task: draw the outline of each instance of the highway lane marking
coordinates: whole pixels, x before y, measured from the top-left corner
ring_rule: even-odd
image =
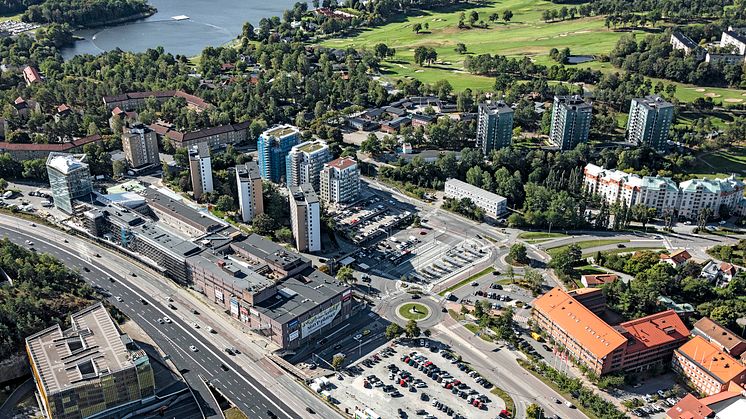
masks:
[[[159,333],[178,351],[181,351],[208,374],[209,374],[212,378],[213,374],[203,366],[204,361],[203,359],[201,363],[194,359],[189,353],[179,346],[161,330],[156,326],[140,314],[138,315],[141,319],[150,325]]]
[[[288,417],[293,417],[289,413],[279,406],[275,401],[271,399],[255,385],[242,375],[234,371],[237,376],[264,398],[268,400],[271,404],[283,414]],[[227,362],[208,346],[204,344],[192,334],[188,328],[176,322],[173,322],[189,336],[203,347],[216,358],[227,365]],[[39,240],[39,237],[13,228],[6,225],[5,229],[16,232],[16,234]],[[118,282],[132,293],[140,298],[145,299],[142,295],[134,290],[124,280],[123,276]],[[70,251],[62,248],[50,242],[47,242],[48,245],[66,254],[71,255],[76,258],[81,259]],[[92,267],[103,273],[108,275],[107,271],[96,265],[89,262]],[[167,313],[159,307],[152,305],[154,309],[164,315]]]

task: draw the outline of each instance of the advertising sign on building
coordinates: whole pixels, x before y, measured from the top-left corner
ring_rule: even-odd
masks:
[[[215,296],[218,301],[223,302],[224,302],[224,299],[223,294],[221,290],[215,289]]]
[[[295,339],[299,337],[299,331],[296,330],[296,331],[291,332],[289,335],[289,341],[295,340]]]
[[[245,322],[248,322],[249,320],[248,311],[245,307],[241,306],[239,307],[240,315],[240,319]]]
[[[260,315],[260,313],[256,310],[252,308],[249,309],[250,314],[256,317],[259,317]]]
[[[313,316],[302,323],[301,326],[302,337],[306,337],[331,323],[341,310],[341,302],[338,302],[333,305]]]
[[[237,317],[238,317],[239,311],[238,301],[235,297],[231,297],[230,303],[230,307],[231,315]]]
[[[341,301],[347,301],[351,299],[352,292],[351,290],[347,290],[342,294]]]

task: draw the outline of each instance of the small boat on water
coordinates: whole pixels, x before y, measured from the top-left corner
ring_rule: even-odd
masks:
[[[187,20],[190,19],[189,16],[183,15],[179,15],[171,17],[171,19],[179,21],[183,20]]]

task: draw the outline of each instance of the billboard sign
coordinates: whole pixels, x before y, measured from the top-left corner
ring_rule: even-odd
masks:
[[[302,337],[306,337],[331,323],[336,316],[341,312],[341,302],[337,302],[324,310],[304,321],[301,325]]]

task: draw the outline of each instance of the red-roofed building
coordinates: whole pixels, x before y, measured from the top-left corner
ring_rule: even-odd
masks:
[[[592,274],[588,275],[581,275],[581,283],[586,287],[595,287],[604,285],[610,283],[615,282],[619,277],[615,274]]]
[[[570,294],[557,287],[534,300],[533,318],[537,325],[544,330],[552,342],[565,348],[569,356],[586,366],[599,375],[620,371],[643,371],[669,361],[674,349],[686,341],[689,331],[675,312],[671,310],[623,323],[615,327],[608,324]]]
[[[708,395],[713,395],[726,390],[731,384],[742,385],[746,382],[746,367],[716,345],[699,336],[695,337],[679,348],[675,350],[672,364],[674,370],[686,377],[699,392]]]
[[[34,83],[42,83],[42,78],[38,72],[35,68],[30,66],[26,66],[23,70],[23,76],[25,81],[28,86]]]
[[[734,357],[741,357],[746,351],[746,341],[735,333],[719,324],[715,321],[707,317],[703,317],[694,324],[692,334],[701,336],[712,343],[717,345],[725,352]]]
[[[320,174],[320,197],[323,201],[336,204],[352,202],[358,198],[360,193],[360,186],[358,166],[356,160],[350,157],[343,157],[324,164]]]
[[[51,152],[77,153],[81,152],[84,145],[91,143],[101,143],[102,137],[97,134],[90,136],[77,139],[70,142],[60,143],[41,144],[15,143],[0,142],[0,153],[9,153],[14,160],[20,161],[34,159],[44,159],[48,157]]]
[[[688,394],[666,412],[666,419],[703,419],[713,417],[714,411],[691,394]]]
[[[692,257],[690,253],[686,250],[682,250],[667,254],[661,254],[660,256],[661,262],[667,263],[676,268],[688,262]]]

